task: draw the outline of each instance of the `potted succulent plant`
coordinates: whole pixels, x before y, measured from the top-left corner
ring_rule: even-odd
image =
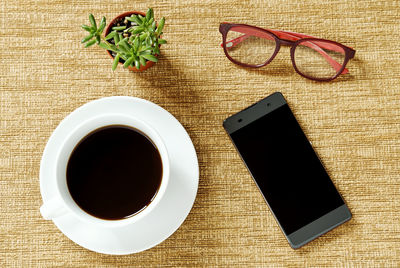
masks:
[[[85,43],[85,47],[89,47],[95,44],[108,51],[109,55],[113,58],[112,70],[116,70],[118,63],[122,63],[124,68],[128,68],[133,71],[142,71],[154,65],[158,60],[160,53],[160,46],[167,41],[161,38],[162,32],[165,22],[164,16],[157,25],[154,19],[154,13],[152,8],[149,8],[146,14],[142,12],[135,11],[123,13],[112,20],[106,29],[106,18],[102,17],[98,27],[94,16],[91,14],[89,15],[90,25],[82,25],[83,29],[89,32],[89,35],[82,39],[82,43]],[[105,29],[105,36],[101,35]]]

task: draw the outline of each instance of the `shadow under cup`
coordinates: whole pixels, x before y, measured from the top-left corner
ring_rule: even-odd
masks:
[[[66,212],[71,212],[83,220],[93,223],[105,224],[109,226],[119,226],[138,220],[154,208],[163,196],[169,180],[169,160],[166,148],[159,134],[150,126],[138,119],[127,116],[113,114],[94,118],[83,123],[74,130],[66,140],[61,149],[57,158],[56,176],[58,197],[47,202],[57,205],[43,205],[41,211],[45,218],[51,219],[55,214],[50,211],[57,207],[64,208]],[[47,207],[56,207],[52,209]]]

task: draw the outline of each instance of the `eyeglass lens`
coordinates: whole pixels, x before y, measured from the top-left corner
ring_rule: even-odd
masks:
[[[226,39],[226,45],[227,51],[230,57],[236,61],[242,63],[250,65],[259,65],[264,63],[269,60],[272,56],[276,48],[276,43],[274,37],[270,34],[241,26],[237,27],[233,27],[228,31]]]
[[[339,72],[343,65],[345,60],[345,52],[343,48],[335,44],[327,42],[321,41],[307,41],[305,40],[297,45],[294,52],[294,58],[295,64],[299,72],[306,76],[323,79],[327,79],[333,77]]]

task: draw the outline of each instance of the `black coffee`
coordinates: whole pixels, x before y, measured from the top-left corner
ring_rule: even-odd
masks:
[[[130,217],[148,206],[157,193],[161,183],[162,175],[162,164],[159,152],[150,139],[137,130],[126,126],[112,125],[95,130],[80,141],[71,154],[67,167],[67,184],[71,195],[75,202],[86,212],[98,218],[114,220]]]

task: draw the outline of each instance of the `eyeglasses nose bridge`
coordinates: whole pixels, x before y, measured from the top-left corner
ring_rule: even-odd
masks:
[[[279,43],[283,45],[286,45],[292,47],[295,45],[296,41],[287,40],[281,39],[279,39]]]

